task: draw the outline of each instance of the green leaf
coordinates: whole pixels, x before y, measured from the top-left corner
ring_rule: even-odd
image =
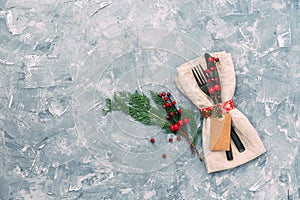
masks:
[[[163,108],[159,108],[152,106],[150,110],[151,120],[151,124],[149,125],[154,125],[158,126],[162,128],[164,127],[166,121],[165,118],[165,114],[164,116],[165,110],[164,112]]]
[[[151,122],[151,118],[149,112],[151,108],[150,101],[150,100],[145,94],[141,94],[136,91],[133,95],[132,93],[129,102],[129,115],[134,119],[144,124],[149,125]]]
[[[149,92],[150,92],[151,99],[153,100],[158,108],[162,108],[162,104],[163,106],[165,102],[164,101],[161,97],[158,96],[158,94],[150,90]]]
[[[191,112],[191,111],[184,108],[182,108],[182,116],[186,117],[184,118],[189,118],[190,136],[191,140],[192,138],[192,142],[195,146],[197,141],[198,135],[197,128],[197,124],[195,116],[195,113]]]
[[[109,98],[108,98],[105,100],[106,106],[108,109],[102,109],[102,110],[104,114],[104,115],[108,115],[106,114],[112,111],[112,100]]]

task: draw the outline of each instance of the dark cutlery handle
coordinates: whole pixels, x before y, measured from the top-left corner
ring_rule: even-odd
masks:
[[[226,156],[228,161],[234,160],[233,159],[233,157],[231,145],[230,143],[230,150],[228,151],[226,151]]]
[[[246,150],[245,149],[245,148],[243,144],[238,136],[235,131],[232,125],[231,128],[231,138],[233,141],[235,145],[240,153]]]

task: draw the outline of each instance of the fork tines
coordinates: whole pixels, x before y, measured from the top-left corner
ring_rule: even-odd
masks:
[[[196,66],[191,69],[194,77],[199,87],[202,91],[208,95],[209,95],[207,87],[207,79],[208,79],[207,75],[203,69],[200,64],[197,66]]]

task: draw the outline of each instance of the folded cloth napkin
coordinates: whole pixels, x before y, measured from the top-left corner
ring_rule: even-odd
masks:
[[[209,117],[204,119],[202,133],[204,157],[207,171],[209,173],[229,169],[243,164],[257,157],[265,152],[266,150],[253,126],[250,123],[246,116],[237,109],[235,107],[229,111],[232,121],[232,126],[245,147],[245,151],[239,152],[232,141],[231,141],[233,160],[227,160],[225,151],[210,151],[210,132],[211,118]],[[198,65],[206,66],[206,62],[204,56],[203,56],[183,64],[177,68],[178,76],[176,79],[176,83],[180,91],[192,101],[194,105],[201,109],[213,106],[213,102],[211,100],[199,87],[190,69]],[[223,102],[231,100],[235,89],[235,73],[231,55],[230,53],[222,52],[217,52],[210,55],[219,59],[217,68],[220,79],[220,83],[222,90],[222,94],[221,94]]]

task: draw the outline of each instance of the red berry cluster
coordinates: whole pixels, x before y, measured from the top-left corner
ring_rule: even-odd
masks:
[[[219,62],[219,58],[213,57],[211,57],[207,60],[210,62]]]
[[[209,76],[209,79],[207,81],[211,86],[209,88],[209,92],[210,94],[214,94],[215,91],[220,91],[221,89],[219,82],[219,79],[217,77],[213,77],[215,75],[216,69],[216,65],[215,67],[212,63],[212,65],[210,65],[208,69],[205,70],[205,71],[207,74],[208,75],[212,74],[213,76]],[[207,60],[209,61],[207,62],[214,63],[214,61],[219,60],[218,58],[211,57]]]
[[[167,115],[166,114],[166,118],[171,125],[169,127],[170,131],[174,132],[175,133],[175,135],[182,125],[189,123],[189,119],[187,118],[183,118],[185,119],[181,120],[181,116],[182,110],[176,108],[176,103],[171,97],[171,93],[161,92],[163,93],[159,93],[158,96],[163,99],[164,102],[163,107],[166,111]]]
[[[217,103],[221,101],[221,90],[220,81],[218,77],[218,74],[217,69],[215,65],[215,62],[219,62],[219,58],[211,57],[209,57],[208,60],[208,67],[205,71],[208,76],[207,82],[208,84],[208,90],[214,102]]]

